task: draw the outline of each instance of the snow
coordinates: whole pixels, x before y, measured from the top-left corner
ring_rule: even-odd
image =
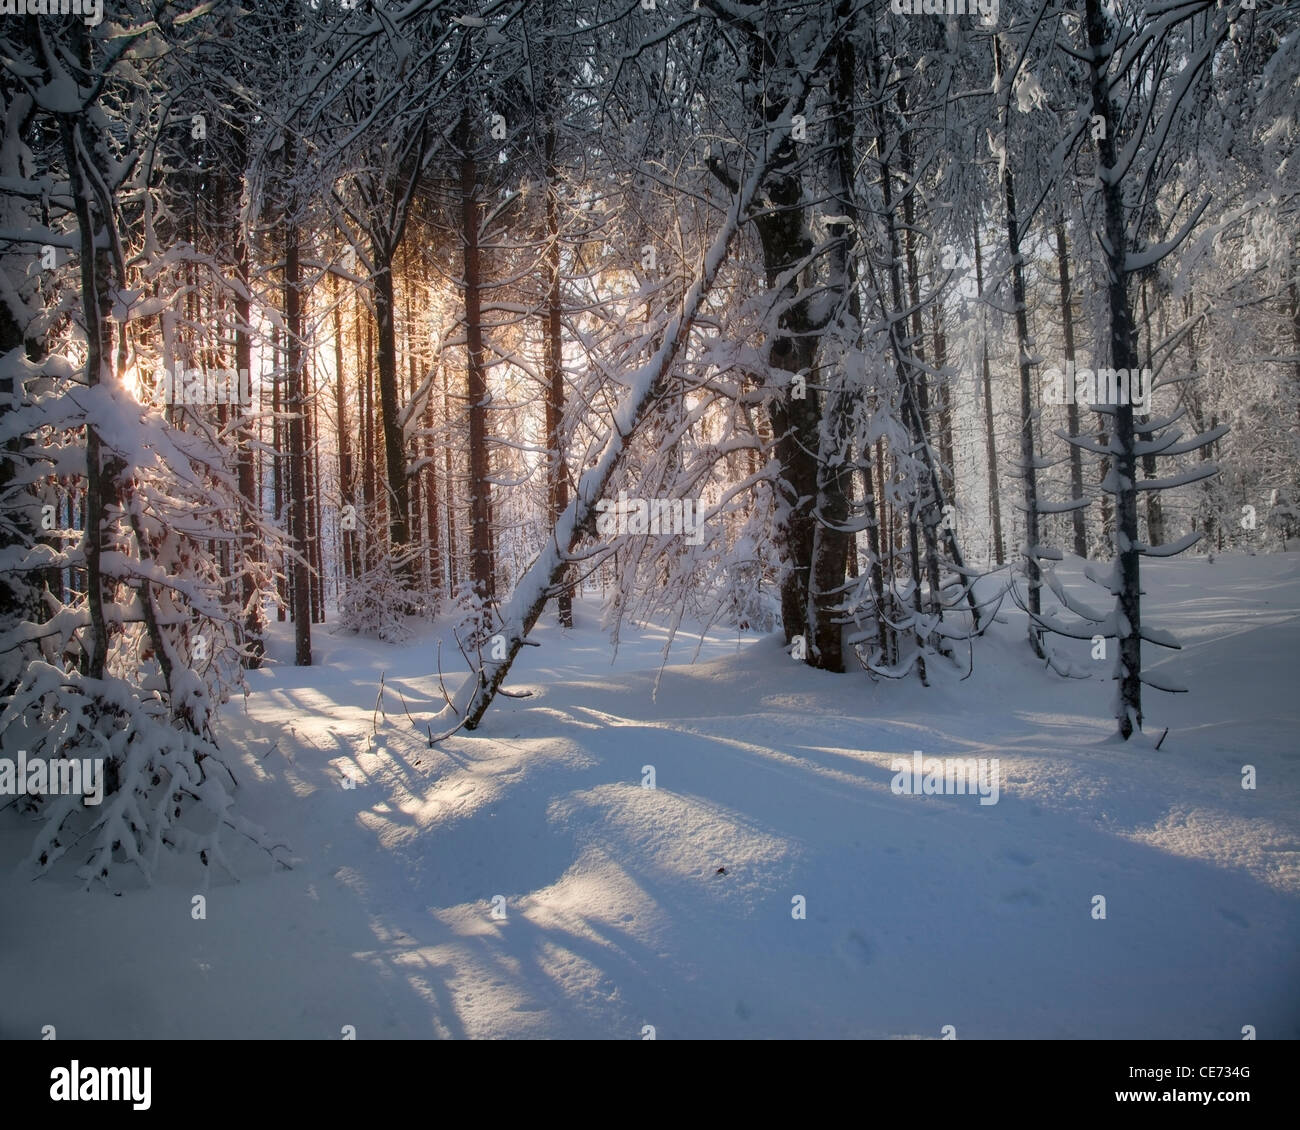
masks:
[[[84,108],[83,100],[75,81],[65,74],[39,88],[35,93],[35,101],[42,108],[53,113],[64,114],[76,114],[82,112]]]
[[[3,873],[0,1037],[34,1038],[47,1023],[63,1038],[337,1038],[349,1023],[360,1037],[580,1037],[640,1039],[647,1024],[661,1037],[936,1037],[951,1023],[960,1038],[1237,1038],[1248,1023],[1264,1038],[1300,1037],[1300,763],[1294,753],[1300,710],[1294,693],[1300,555],[1226,555],[1144,565],[1144,618],[1171,628],[1184,650],[1145,654],[1150,670],[1191,688],[1177,698],[1147,692],[1147,736],[1172,728],[1162,746],[1113,739],[1111,662],[1091,661],[1088,640],[1056,642],[1091,679],[1056,679],[1030,655],[1021,613],[1005,612],[975,656],[973,675],[931,660],[931,686],[820,673],[789,659],[776,637],[708,635],[693,666],[694,639],[680,636],[654,695],[663,628],[624,629],[614,662],[591,601],[576,603],[577,628],[563,633],[548,609],[507,684],[533,697],[496,700],[480,728],[431,750],[404,715],[429,716],[440,703],[432,632],[399,646],[320,632],[317,667],[293,668],[289,625],[273,625],[268,667],[249,673],[251,696],[222,715],[244,814],[291,846],[293,870],[276,869],[251,845],[227,850],[243,882],[174,854],[161,856],[152,885],[81,891],[75,849],[43,880]],[[1001,798],[893,795],[891,764],[920,748],[926,757],[999,758]],[[10,809],[0,813],[0,854],[24,857],[35,829]],[[1069,591],[1089,590],[1073,557],[1055,571]],[[386,715],[370,731],[381,674]],[[1256,766],[1258,789],[1240,788],[1244,764]],[[1106,896],[1107,919],[1091,918],[1093,895]],[[206,919],[191,917],[197,893],[206,895]],[[792,899],[802,895],[808,917],[792,918]],[[492,917],[493,896],[504,896],[505,920]]]

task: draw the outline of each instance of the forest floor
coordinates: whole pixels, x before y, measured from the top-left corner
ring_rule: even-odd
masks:
[[[1300,554],[1154,562],[1144,567],[1144,622],[1174,631],[1184,650],[1146,649],[1152,670],[1191,689],[1181,696],[1147,690],[1147,739],[1123,745],[1112,738],[1110,662],[1092,662],[1093,679],[1061,680],[1032,659],[1014,606],[970,655],[930,664],[931,685],[816,673],[788,657],[776,637],[679,636],[659,678],[664,630],[626,628],[614,662],[593,602],[578,605],[576,629],[561,632],[549,610],[507,685],[532,697],[497,700],[479,730],[431,750],[404,715],[398,690],[417,720],[440,704],[432,632],[397,647],[317,629],[314,668],[292,668],[288,625],[275,625],[269,667],[250,674],[251,695],[222,714],[245,814],[291,846],[292,870],[277,869],[250,847],[233,852],[242,881],[175,859],[147,890],[124,867],[114,889],[82,890],[70,867],[34,882],[7,866],[0,878],[0,1036],[35,1038],[50,1024],[61,1038],[319,1038],[489,1037],[628,1038],[777,1037],[939,1038],[949,1024],[960,1038],[1239,1038],[1247,1024],[1263,1039],[1300,1037]],[[896,795],[893,762],[924,757],[999,759],[998,803],[968,795]],[[11,811],[0,818],[0,861],[23,858],[34,831]],[[1083,599],[1102,603],[1072,562],[1061,569]],[[1080,669],[1091,663],[1089,642],[1058,642]],[[387,718],[371,723],[382,674]],[[1258,787],[1242,789],[1243,765],[1254,765]],[[206,897],[206,918],[192,917],[194,895]]]

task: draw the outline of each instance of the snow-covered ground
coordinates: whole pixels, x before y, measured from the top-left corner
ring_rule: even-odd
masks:
[[[398,647],[317,630],[315,668],[294,669],[285,632],[272,641],[276,665],[250,675],[252,695],[222,716],[241,765],[243,811],[290,844],[293,870],[274,869],[251,848],[238,853],[242,882],[178,860],[155,887],[82,890],[69,869],[35,882],[9,869],[0,878],[0,1036],[34,1038],[49,1024],[62,1037],[340,1038],[451,1037],[643,1038],[738,1037],[937,1037],[951,1024],[958,1038],[1167,1037],[1239,1039],[1246,1024],[1262,1038],[1300,1038],[1300,555],[1159,561],[1145,566],[1144,620],[1180,636],[1181,654],[1148,647],[1148,662],[1191,694],[1147,693],[1148,737],[1172,727],[1161,748],[1112,740],[1110,680],[1060,680],[1031,659],[1017,611],[974,649],[974,673],[931,663],[931,687],[817,673],[788,658],[775,638],[708,636],[692,666],[697,640],[680,636],[655,691],[663,631],[627,629],[614,663],[592,605],[580,605],[576,630],[560,632],[550,612],[506,684],[533,697],[496,700],[481,729],[432,750],[406,719],[397,690],[418,720],[439,705],[432,636]],[[934,757],[998,758],[999,803],[981,806],[978,796],[896,796],[891,764],[917,750]],[[11,811],[0,817],[0,860],[21,859],[34,831]],[[1066,645],[1078,666],[1110,671],[1080,641]],[[372,714],[382,673],[387,717],[372,740]],[[1242,789],[1243,765],[1254,765],[1258,788]],[[206,919],[191,916],[194,895],[206,895]]]

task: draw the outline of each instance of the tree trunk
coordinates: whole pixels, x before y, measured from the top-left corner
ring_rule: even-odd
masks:
[[[82,312],[87,336],[86,382],[89,387],[98,387],[106,374],[111,345],[108,254],[96,248],[96,230],[80,155],[97,149],[75,135],[82,127],[77,118],[60,114],[59,125],[78,228]],[[85,508],[85,550],[88,610],[91,624],[90,645],[85,652],[84,673],[93,679],[104,679],[109,645],[105,608],[105,582],[101,566],[109,502],[116,496],[114,481],[120,461],[104,459],[100,436],[93,422],[86,423],[87,486]]]
[[[900,338],[898,328],[902,319],[891,318],[889,324],[892,354],[902,399],[907,406],[905,417],[913,448],[918,453],[923,453],[925,448],[924,428],[915,398],[911,393],[911,347],[908,341]],[[903,269],[903,252],[899,237],[893,196],[892,171],[887,161],[880,164],[880,181],[888,240],[890,295],[894,312],[905,311],[902,273]],[[921,571],[917,525],[918,500],[914,498],[908,506],[907,519],[908,564],[912,592],[913,614],[918,620],[922,614]],[[924,684],[927,678],[924,655],[920,653],[921,638],[918,631],[916,664],[919,677]],[[883,130],[876,140],[877,150],[883,151]]]
[[[444,448],[445,470],[444,489],[446,512],[447,549],[446,564],[447,589],[449,596],[454,595],[459,578],[457,570],[457,548],[455,514],[456,492],[455,464],[453,452],[454,444],[451,439],[453,414],[451,408],[450,377],[444,366],[443,375],[443,399],[444,415],[448,438]]]
[[[291,194],[285,213],[285,251],[284,282],[287,388],[289,419],[289,534],[293,554],[291,564],[295,648],[295,666],[310,666],[312,662],[311,643],[311,622],[306,467],[306,413],[302,349],[301,272],[296,202]],[[295,140],[286,130],[284,150],[286,173],[293,176]]]
[[[941,479],[946,497],[956,503],[955,453],[952,414],[952,389],[950,383],[942,379],[938,388],[939,404]],[[942,372],[947,364],[946,345],[946,335],[943,322],[944,313],[941,299],[936,295],[934,302],[932,328],[934,347],[934,364],[936,371]]]
[[[403,559],[397,573],[406,583],[410,583],[410,563],[405,553],[410,541],[409,509],[410,504],[402,430],[398,422],[398,386],[395,314],[395,298],[391,248],[377,241],[372,246],[374,269],[374,312],[381,423],[387,481],[389,548],[391,553]]]
[[[805,302],[795,302],[801,287],[797,268],[813,248],[805,217],[807,207],[799,167],[800,158],[794,141],[785,133],[772,154],[764,187],[767,205],[753,221],[762,246],[766,284],[781,311],[768,336],[768,369],[790,375],[783,390],[769,403],[768,412],[779,468],[773,490],[786,507],[774,538],[783,568],[781,584],[781,617],[786,643],[807,631],[815,521],[812,512],[818,492],[818,452],[821,405],[816,389],[809,386],[816,343]],[[783,46],[773,39],[774,31],[750,27],[749,62],[754,74],[777,70]],[[750,104],[754,119],[772,128],[782,111],[781,99],[758,92]],[[718,160],[710,160],[710,170],[735,193],[741,186]],[[809,647],[805,659],[811,666],[820,662],[816,647]]]
[[[1028,583],[1027,604],[1029,613],[1028,638],[1034,652],[1040,659],[1045,656],[1041,629],[1036,621],[1041,611],[1041,574],[1038,561],[1039,539],[1039,522],[1034,435],[1035,409],[1030,361],[1031,347],[1027,318],[1026,294],[1013,180],[1009,163],[1003,169],[1002,177],[1006,215],[1007,244],[1011,260],[1021,402],[1020,445],[1026,521],[1025,570]],[[1002,70],[1000,46],[994,38],[995,69],[1000,76]],[[1003,111],[1004,143],[1010,145]]]
[[[240,553],[242,570],[243,634],[243,665],[251,669],[260,668],[264,654],[263,623],[258,592],[252,566],[261,560],[260,541],[254,529],[253,516],[262,510],[255,479],[254,453],[250,433],[251,424],[238,429],[235,436],[238,488],[242,503],[240,519]],[[235,368],[241,375],[247,371],[250,391],[252,380],[252,339],[250,289],[250,258],[243,218],[236,215],[234,223],[235,322]],[[242,129],[238,134],[237,148],[241,153],[246,149]],[[251,403],[242,409],[251,418],[255,410]]]
[[[272,328],[272,450],[271,454],[273,483],[272,490],[273,511],[277,525],[283,529],[285,522],[284,446],[286,429],[284,419],[285,373],[280,329]],[[285,556],[276,572],[276,584],[279,601],[277,608],[277,622],[284,622],[287,610],[292,610],[292,595],[288,587],[287,575],[291,565]]]
[[[463,243],[464,303],[466,321],[467,393],[469,420],[471,578],[478,597],[488,605],[495,601],[494,552],[491,522],[491,492],[487,416],[489,401],[484,352],[481,304],[481,254],[479,242],[480,209],[478,200],[477,164],[470,150],[471,138],[469,111],[467,107],[462,113],[458,136],[458,147],[460,151],[460,194]]]
[[[368,323],[365,328],[363,353],[364,378],[362,385],[361,445],[364,511],[364,529],[362,543],[362,572],[368,571],[376,564],[379,556],[374,541],[378,525],[378,468],[375,447],[374,409],[373,326]],[[362,373],[357,376],[362,381]]]
[[[324,575],[322,555],[321,518],[319,416],[314,364],[305,368],[304,384],[308,404],[304,407],[306,431],[308,483],[308,543],[311,549],[309,578],[311,595],[312,623],[324,623]]]
[[[1118,572],[1117,612],[1119,696],[1116,711],[1119,733],[1126,740],[1142,726],[1140,568],[1138,533],[1134,412],[1130,402],[1115,406],[1111,447],[1115,453],[1114,478]],[[1088,63],[1093,115],[1103,118],[1104,134],[1097,140],[1101,194],[1105,210],[1106,256],[1109,277],[1107,291],[1110,320],[1111,364],[1116,368],[1135,369],[1138,365],[1137,331],[1129,303],[1126,267],[1127,240],[1122,185],[1108,176],[1117,164],[1115,137],[1117,122],[1109,97],[1106,76],[1108,31],[1098,0],[1085,0],[1087,35],[1092,54]]]
[[[900,174],[906,187],[901,198],[904,216],[903,235],[908,297],[911,310],[911,335],[906,352],[917,364],[909,367],[907,379],[908,394],[914,403],[914,439],[925,461],[932,467],[934,462],[930,441],[931,429],[928,376],[925,371],[924,330],[920,296],[919,264],[916,249],[916,190],[911,149],[912,132],[906,122],[906,100],[904,90],[900,88],[897,98],[902,126],[899,139]],[[929,610],[936,615],[943,613],[936,529],[942,518],[938,491],[927,491],[922,483],[921,494],[910,512],[913,520],[919,522],[925,548],[925,574],[930,590]]]
[[[853,465],[850,452],[853,406],[865,390],[847,386],[843,368],[837,373],[828,371],[818,451],[816,507],[807,608],[810,653],[815,653],[817,668],[837,672],[845,670],[840,615],[850,543],[848,528]],[[860,306],[850,249],[857,212],[853,187],[855,126],[853,103],[857,52],[852,38],[846,31],[838,38],[834,67],[831,74],[829,126],[832,146],[829,183],[834,213],[851,221],[828,225],[828,235],[835,241],[830,252],[829,285],[840,309],[836,320],[824,327],[823,334],[838,335],[843,350],[856,347],[859,335]],[[841,22],[848,16],[848,4],[841,0],[836,15]]]
[[[1297,423],[1300,423],[1300,233],[1293,237],[1289,289],[1292,338],[1293,342],[1295,385],[1294,393],[1297,404]]]
[[[408,379],[408,403],[418,390],[418,364],[411,305],[411,268],[409,252],[405,257],[405,263],[407,284],[404,288],[405,326],[404,336],[406,347]],[[414,546],[423,544],[422,501],[419,479],[417,475],[408,481],[410,542]],[[428,554],[421,555],[421,586],[426,592],[429,588]],[[411,567],[413,572],[416,566],[413,560]]]
[[[996,564],[1000,567],[1006,562],[1001,517],[999,476],[995,436],[991,375],[986,326],[981,335],[981,356],[985,427],[985,450],[994,554]],[[977,296],[982,302],[983,294],[981,248],[977,221],[974,227],[974,248],[977,284]]]
[[[503,660],[490,660],[460,686],[450,708],[469,730],[476,728],[512,665],[566,567],[569,554],[595,526],[596,507],[625,454],[628,441],[662,390],[672,367],[689,338],[702,303],[712,287],[736,233],[771,165],[773,149],[787,141],[793,107],[802,105],[807,79],[801,74],[795,80],[799,88],[763,142],[763,152],[743,186],[736,189],[723,226],[705,254],[700,274],[684,297],[678,313],[666,327],[657,353],[630,378],[630,390],[614,413],[613,424],[601,455],[579,480],[577,491],[549,540],[519,582],[500,618],[507,651]]]
[[[1055,234],[1064,341],[1065,359],[1068,365],[1076,360],[1071,289],[1064,222],[1058,218],[1055,227]],[[1071,498],[1077,501],[1083,499],[1082,452],[1073,444],[1069,444]],[[1087,558],[1087,541],[1084,509],[1075,509],[1071,514],[1075,556]],[[1079,436],[1080,421],[1078,405],[1072,395],[1067,398],[1067,426],[1071,436]]]
[[[568,473],[564,455],[562,426],[565,398],[563,355],[560,229],[555,158],[556,128],[549,105],[544,138],[547,186],[546,209],[548,288],[545,330],[545,356],[547,476],[548,511],[549,525],[553,528],[568,505]],[[563,586],[557,596],[558,623],[565,628],[573,628],[571,590]]]
[[[425,510],[427,518],[430,577],[430,593],[439,606],[444,587],[441,541],[438,478],[437,444],[433,432],[436,424],[433,403],[433,390],[431,386],[425,410],[425,428],[428,434],[425,439],[425,454],[427,461],[425,468]]]
[[[1147,530],[1147,542],[1152,546],[1165,543],[1163,509],[1159,490],[1144,491],[1146,502]],[[1146,356],[1149,362],[1152,355],[1151,330],[1151,317],[1148,305],[1147,286],[1145,280],[1140,288],[1144,325],[1146,333]],[[1156,453],[1147,451],[1142,454],[1143,477],[1147,479],[1155,479],[1159,475]],[[1138,429],[1137,435],[1140,443],[1149,445],[1154,434],[1140,429],[1150,421],[1150,414],[1135,415],[1135,425]]]
[[[356,530],[342,527],[342,516],[349,506],[355,521],[354,473],[352,464],[351,439],[348,425],[346,379],[344,363],[344,347],[341,328],[342,322],[337,276],[331,276],[331,285],[333,306],[332,323],[334,338],[336,437],[338,459],[341,526],[340,533],[343,572],[350,580],[356,576],[354,569]]]

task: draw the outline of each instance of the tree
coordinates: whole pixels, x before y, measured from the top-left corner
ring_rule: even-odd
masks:
[[[1171,11],[1156,21],[1130,30],[1108,19],[1098,0],[1084,0],[1091,118],[1097,128],[1097,194],[1104,221],[1110,360],[1115,369],[1133,375],[1141,372],[1136,323],[1129,288],[1129,277],[1160,261],[1185,240],[1208,206],[1209,197],[1186,212],[1171,240],[1148,246],[1143,232],[1161,184],[1158,174],[1170,175],[1162,159],[1190,101],[1184,97],[1191,86],[1208,81],[1218,46],[1228,37],[1230,22],[1226,12],[1204,13],[1202,4]],[[1143,725],[1141,684],[1154,681],[1142,671],[1141,640],[1171,646],[1166,635],[1142,629],[1140,563],[1141,556],[1169,556],[1200,540],[1196,531],[1168,546],[1146,545],[1139,538],[1137,500],[1139,491],[1191,483],[1214,473],[1213,464],[1203,464],[1169,480],[1138,483],[1137,460],[1146,454],[1170,456],[1199,449],[1217,437],[1213,431],[1183,442],[1179,434],[1161,434],[1181,413],[1146,426],[1151,439],[1138,442],[1131,395],[1093,406],[1112,421],[1107,453],[1113,462],[1103,489],[1115,497],[1116,569],[1110,587],[1117,599],[1112,628],[1118,640],[1118,693],[1116,709],[1119,735],[1126,740]],[[1163,69],[1170,54],[1180,62],[1173,85],[1149,84],[1148,76]],[[1130,180],[1140,187],[1127,199],[1123,188]]]
[[[109,881],[115,866],[129,861],[150,879],[165,845],[192,852],[204,863],[227,863],[223,844],[230,829],[273,853],[277,845],[232,809],[234,780],[211,729],[216,705],[241,679],[242,605],[232,597],[216,546],[228,546],[239,537],[239,486],[210,430],[177,428],[126,379],[131,336],[146,316],[140,286],[166,257],[149,238],[150,207],[121,207],[125,185],[140,189],[148,204],[151,185],[136,177],[160,144],[158,136],[125,127],[139,99],[158,96],[155,62],[162,56],[153,24],[99,41],[75,19],[3,46],[30,115],[25,122],[45,143],[21,177],[20,199],[54,201],[48,217],[77,260],[76,280],[59,276],[44,298],[49,310],[75,294],[67,321],[48,322],[47,353],[24,370],[9,366],[18,404],[3,421],[6,465],[31,481],[73,481],[66,489],[85,497],[83,530],[63,531],[64,544],[53,552],[24,530],[15,544],[17,572],[53,566],[85,579],[84,589],[47,602],[47,616],[3,624],[0,656],[22,651],[28,658],[0,716],[0,744],[10,751],[21,742],[30,763],[84,755],[102,765],[102,805],[83,808],[80,795],[35,795],[21,800],[42,819],[29,861],[40,874],[75,846],[87,852],[84,879]],[[186,815],[194,807],[206,809],[207,831],[195,832]],[[41,444],[7,446],[24,432],[42,437]],[[274,548],[276,532],[263,524],[258,534]],[[134,51],[129,78],[119,63]]]

